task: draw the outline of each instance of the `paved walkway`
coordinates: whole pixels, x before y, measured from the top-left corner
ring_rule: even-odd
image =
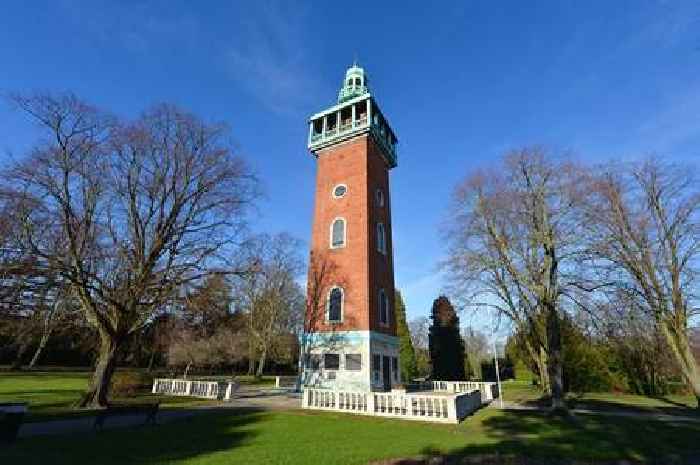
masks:
[[[268,410],[284,410],[300,408],[301,402],[300,394],[277,389],[249,387],[242,387],[237,393],[237,397],[231,401],[198,407],[178,408],[165,408],[159,411],[157,418],[157,423],[166,423],[190,418],[196,415],[226,408],[254,408]],[[47,435],[81,433],[94,433],[93,425],[95,419],[94,415],[70,419],[25,423],[21,427],[18,437],[28,437],[40,435]],[[104,424],[104,429],[124,428],[144,425],[145,416],[141,414],[128,414],[108,417]]]

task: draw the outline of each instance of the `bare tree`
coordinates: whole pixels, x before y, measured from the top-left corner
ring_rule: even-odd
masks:
[[[689,343],[689,322],[698,312],[698,274],[700,262],[700,190],[696,173],[692,168],[685,166],[671,166],[655,160],[650,160],[630,168],[608,167],[599,176],[595,185],[596,196],[588,209],[588,221],[594,231],[593,258],[603,269],[635,303],[652,317],[672,350],[686,380],[700,403],[700,372]]]
[[[451,276],[454,294],[462,297],[465,304],[480,309],[491,308],[512,320],[516,327],[530,329],[536,342],[528,350],[535,359],[541,347],[547,354],[547,375],[551,388],[552,408],[564,410],[560,300],[565,295],[575,300],[575,290],[588,287],[580,275],[579,263],[585,243],[581,237],[582,226],[576,207],[585,196],[581,181],[581,171],[574,164],[549,155],[541,148],[525,148],[508,153],[499,172],[482,172],[469,177],[456,189],[451,219],[447,232],[449,255],[445,265]],[[544,323],[542,332],[537,322],[540,317]]]
[[[183,368],[183,378],[186,380],[192,367],[211,368],[226,364],[230,365],[238,362],[243,359],[246,354],[245,345],[245,335],[226,325],[221,326],[208,336],[204,336],[196,330],[185,325],[181,325],[172,332],[168,347],[168,365]]]
[[[247,267],[253,271],[240,276],[236,280],[236,285],[239,304],[247,313],[247,329],[251,344],[251,356],[257,356],[257,365],[256,376],[262,376],[265,363],[281,339],[281,335],[294,331],[303,312],[303,293],[296,281],[302,269],[302,262],[299,254],[301,243],[284,232],[273,236],[265,234],[258,236],[252,240],[246,256]]]
[[[426,377],[430,375],[432,369],[429,352],[429,329],[431,324],[429,317],[425,316],[413,319],[409,323],[409,330],[416,355],[416,363],[419,376]]]
[[[481,368],[481,362],[489,360],[490,350],[490,346],[486,336],[482,332],[471,327],[462,328],[462,337],[464,341],[465,349],[465,357],[468,362],[469,367],[466,367],[467,375],[479,380],[483,380],[483,374]]]
[[[32,368],[37,362],[51,335],[59,324],[65,321],[71,312],[70,297],[66,294],[68,290],[57,274],[42,261],[22,250],[11,238],[16,237],[17,229],[6,229],[0,254],[0,304],[5,314],[13,321],[11,334],[16,351],[15,359],[12,365],[13,369],[19,369],[23,365],[26,353],[31,347],[37,345],[28,367]],[[17,226],[17,222],[13,219],[3,223],[6,227],[10,222]],[[6,208],[8,203],[3,202]]]
[[[412,341],[414,347],[421,349],[427,350],[429,345],[429,333],[430,321],[429,317],[425,316],[423,317],[419,317],[414,319],[409,322],[409,329]]]
[[[69,284],[87,319],[100,335],[99,356],[92,380],[81,404],[98,408],[107,404],[109,386],[119,351],[132,333],[141,327],[174,296],[179,286],[213,272],[232,272],[224,258],[235,245],[243,226],[247,207],[256,196],[255,182],[244,162],[234,155],[224,140],[227,131],[223,125],[205,123],[192,115],[169,105],[156,106],[132,122],[122,122],[72,96],[35,95],[29,97],[15,96],[11,99],[44,129],[46,136],[4,176],[17,195],[24,199],[40,199],[39,207],[25,208],[21,216],[23,224],[20,240],[23,248],[45,261]]]

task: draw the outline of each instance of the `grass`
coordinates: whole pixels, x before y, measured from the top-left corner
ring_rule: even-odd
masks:
[[[8,448],[0,449],[0,463],[20,463],[24,465],[44,463],[77,465],[97,463],[104,464],[200,464],[212,465],[236,463],[283,465],[308,464],[341,465],[357,465],[388,458],[443,454],[456,458],[497,452],[505,456],[540,458],[546,463],[552,458],[565,457],[588,461],[622,459],[671,464],[686,458],[698,457],[696,440],[700,432],[700,423],[673,425],[652,421],[586,416],[570,420],[529,412],[505,412],[490,408],[479,411],[460,425],[452,426],[309,411],[281,411],[271,412],[232,410],[203,414],[186,421],[153,427],[107,431],[98,435],[26,438]]]
[[[75,410],[73,406],[86,389],[90,374],[86,372],[0,372],[0,402],[20,401],[29,403],[29,414],[25,420],[29,422],[40,421],[94,414],[88,410]],[[148,393],[144,393],[134,397],[112,399],[116,402],[147,402],[157,400],[161,402],[161,407],[166,408],[186,407],[196,405],[212,404],[216,401],[184,397],[174,397],[154,396]]]
[[[689,416],[700,416],[697,399],[692,395],[671,395],[651,397],[647,396],[623,393],[605,392],[579,393],[571,393],[567,394],[567,402],[570,408],[588,409],[598,411],[618,411],[634,413],[642,413],[665,414]],[[506,387],[505,400],[521,404],[547,406],[547,400],[541,398],[540,392],[534,387],[530,381],[522,380],[511,380],[504,383]]]
[[[563,457],[587,461],[618,460],[623,459],[649,463],[674,464],[683,459],[688,463],[700,458],[700,422],[661,422],[656,420],[598,415],[581,415],[571,418],[553,417],[534,411],[501,411],[491,407],[479,411],[459,425],[442,425],[311,411],[262,411],[229,409],[201,414],[190,419],[164,425],[123,430],[108,430],[99,434],[37,437],[19,440],[14,446],[0,448],[0,463],[105,464],[201,464],[212,465],[234,463],[285,465],[303,464],[356,465],[390,458],[442,454],[454,458],[458,464],[462,457],[497,453],[510,457],[542,458],[537,464]],[[30,420],[44,419],[64,414],[82,391],[87,381],[88,373],[0,373],[0,400],[26,400],[30,402]],[[504,382],[504,399],[523,403],[534,402],[540,395],[527,381]],[[613,395],[593,394],[583,398],[588,401],[608,402],[614,401],[637,408],[655,408],[665,404],[663,400]],[[175,407],[202,403],[193,399],[160,397],[166,406]]]

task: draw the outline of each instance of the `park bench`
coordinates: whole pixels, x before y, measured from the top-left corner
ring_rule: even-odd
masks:
[[[160,403],[141,403],[137,404],[120,404],[110,405],[105,409],[98,412],[95,418],[93,429],[97,431],[101,431],[107,418],[114,416],[142,414],[145,416],[144,425],[156,425],[156,418],[159,408]]]
[[[27,409],[27,404],[20,402],[15,402],[11,403],[0,403],[0,443],[12,443],[16,438],[20,428]]]

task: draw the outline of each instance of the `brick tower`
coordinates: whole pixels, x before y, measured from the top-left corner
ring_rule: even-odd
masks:
[[[302,345],[303,374],[301,382],[305,385],[340,390],[387,390],[400,380],[398,343],[394,313],[394,284],[389,184],[389,170],[396,166],[396,137],[368,89],[367,75],[361,67],[354,65],[347,70],[336,105],[312,116],[309,120],[308,148],[317,160],[315,203],[311,242],[307,307]]]

